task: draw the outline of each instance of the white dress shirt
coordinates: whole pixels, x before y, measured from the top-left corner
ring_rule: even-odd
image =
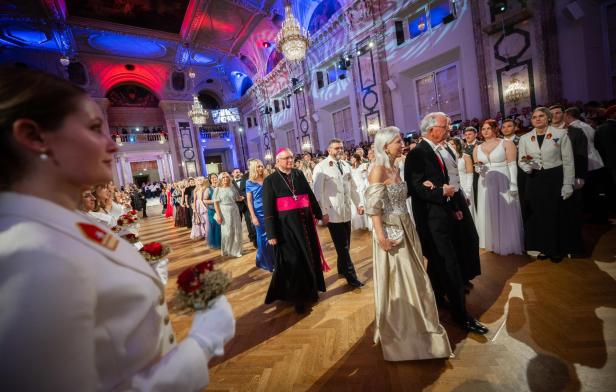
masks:
[[[580,120],[576,120],[571,122],[570,126],[576,127],[582,129],[587,138],[588,142],[588,171],[596,170],[605,166],[600,155],[596,149],[594,143],[595,129],[588,124]]]

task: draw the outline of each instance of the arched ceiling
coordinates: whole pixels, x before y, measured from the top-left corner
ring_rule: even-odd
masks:
[[[103,89],[109,89],[114,81],[125,82],[132,76],[122,65],[128,63],[137,64],[134,80],[147,86],[155,92],[159,92],[173,70],[194,68],[201,80],[227,78],[219,85],[235,91],[224,95],[238,95],[253,81],[271,70],[276,35],[284,16],[284,0],[31,0],[5,0],[0,3],[0,46],[55,51],[86,62],[91,72],[100,76],[99,83]],[[338,9],[347,0],[293,0],[293,13],[306,29],[310,22],[315,25],[314,10],[328,12]],[[321,23],[328,15],[317,17]]]

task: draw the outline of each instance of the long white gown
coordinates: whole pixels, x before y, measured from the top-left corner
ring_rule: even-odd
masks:
[[[222,215],[223,221],[221,225],[221,246],[222,256],[242,257],[242,231],[241,220],[236,202],[237,192],[233,187],[217,187],[213,195],[213,200],[218,201]]]
[[[516,254],[523,254],[524,247],[523,236],[523,228],[520,204],[518,197],[511,196],[509,192],[510,184],[510,177],[503,140],[502,139],[490,154],[484,154],[483,145],[479,146],[477,153],[478,160],[484,163],[487,170],[480,174],[477,190],[477,205],[475,222],[480,241],[480,247],[501,255]]]
[[[356,168],[351,168],[351,172],[352,178],[357,188],[357,191],[360,196],[361,203],[365,206],[365,201],[364,192],[366,188],[367,180],[367,164],[361,164]],[[354,205],[352,209],[351,228],[353,230],[364,229],[368,229],[367,220],[368,218],[366,214],[360,215],[357,212],[357,210]]]

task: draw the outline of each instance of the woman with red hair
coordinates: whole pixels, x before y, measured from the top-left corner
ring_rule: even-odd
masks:
[[[523,254],[523,227],[520,203],[518,198],[516,148],[513,142],[498,138],[498,123],[494,120],[490,119],[483,122],[481,131],[485,143],[475,147],[474,152],[475,171],[479,174],[477,193],[477,210],[475,221],[479,237],[480,247],[501,255],[516,254]]]

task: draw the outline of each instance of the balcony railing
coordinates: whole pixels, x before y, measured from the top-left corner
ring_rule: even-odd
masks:
[[[158,143],[163,144],[167,142],[167,133],[150,133],[148,134],[131,134],[113,135],[114,140],[120,145],[126,143],[131,144]]]

